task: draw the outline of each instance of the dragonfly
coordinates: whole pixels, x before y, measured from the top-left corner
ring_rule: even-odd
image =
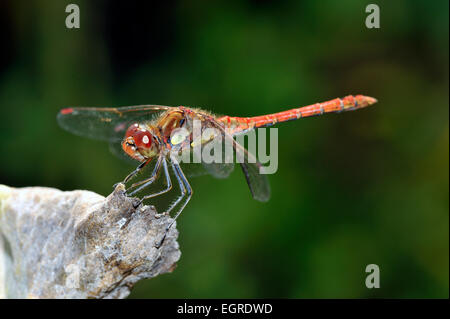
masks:
[[[179,194],[166,210],[168,215],[176,208],[172,221],[167,225],[165,235],[157,246],[161,245],[168,231],[188,203],[194,193],[185,172],[186,163],[183,168],[180,162],[173,155],[182,150],[191,149],[197,144],[205,145],[217,139],[194,139],[194,122],[198,120],[202,133],[207,129],[214,129],[226,141],[231,145],[235,154],[244,158],[240,165],[253,198],[260,201],[267,201],[271,195],[267,176],[261,173],[261,163],[242,145],[236,142],[235,136],[258,128],[267,127],[283,122],[330,113],[337,113],[364,108],[378,102],[375,98],[362,95],[348,96],[267,115],[251,117],[217,116],[201,109],[182,106],[145,105],[117,107],[69,107],[61,109],[57,116],[57,121],[62,128],[74,134],[109,142],[114,153],[124,155],[140,164],[122,180],[125,185],[131,180],[145,167],[155,159],[150,176],[132,184],[126,191],[128,196],[132,196],[150,186],[163,174],[165,179],[165,187],[161,190],[147,194],[140,199],[135,208],[141,205],[143,201],[169,192],[172,188],[171,175],[175,177],[180,190]],[[201,162],[205,172],[215,177],[224,178],[230,174],[234,166],[232,163],[211,163]],[[177,130],[184,134],[176,134]]]

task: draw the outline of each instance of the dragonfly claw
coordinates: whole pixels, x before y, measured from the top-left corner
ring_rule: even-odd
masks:
[[[156,243],[154,247],[158,249],[161,247],[166,237],[167,233],[166,231],[162,238],[158,243]]]
[[[125,196],[129,198],[133,198],[135,195],[135,193],[133,192],[128,192],[130,193],[125,193]]]
[[[142,200],[140,200],[134,203],[133,204],[134,209],[138,208],[142,203]]]
[[[111,186],[115,189],[118,185],[122,184],[126,184],[123,182],[118,182],[112,185],[114,186]]]

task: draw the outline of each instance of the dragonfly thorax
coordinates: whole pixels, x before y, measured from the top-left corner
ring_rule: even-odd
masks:
[[[125,137],[122,143],[122,148],[124,152],[134,159],[142,162],[157,155],[159,151],[158,144],[154,136],[151,131],[151,128],[145,125],[141,125],[137,123],[135,123],[130,126],[126,132]]]

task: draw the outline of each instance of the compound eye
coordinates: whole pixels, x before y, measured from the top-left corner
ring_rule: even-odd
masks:
[[[129,155],[129,156],[134,157],[134,156],[136,152],[136,146],[132,137],[128,136],[122,143],[122,147],[123,151]]]
[[[138,123],[135,123],[130,126],[129,127],[126,132],[125,136],[126,138],[132,136],[134,136],[136,132],[138,132],[140,130],[139,125]]]
[[[152,135],[147,131],[138,131],[134,133],[133,138],[137,147],[150,148],[152,145]]]

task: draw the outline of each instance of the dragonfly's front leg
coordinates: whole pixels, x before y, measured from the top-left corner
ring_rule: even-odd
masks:
[[[114,184],[113,187],[114,189],[119,183],[125,184],[131,179],[139,173],[142,168],[143,168],[152,160],[150,159],[140,164],[138,167],[125,177],[125,179],[121,182]]]
[[[155,197],[165,193],[171,190],[172,186],[172,184],[169,173],[166,160],[164,157],[162,160],[162,164],[164,171],[165,174],[167,187],[164,189],[158,192],[147,195],[143,197],[140,201],[140,203],[147,199]],[[139,191],[144,188],[151,184],[154,181],[152,180],[146,183],[130,194],[132,194]]]
[[[172,161],[171,163],[175,176],[177,179],[181,192],[176,201],[167,209],[166,213],[170,213],[171,210],[178,205],[183,198],[186,198],[184,202],[179,209],[173,218],[172,222],[166,227],[165,232],[161,240],[156,246],[158,249],[162,244],[170,228],[181,213],[191,198],[193,193],[193,191],[189,183],[177,162]]]
[[[187,197],[186,198],[184,202],[179,209],[175,215],[172,222],[168,227],[167,230],[170,228],[173,223],[178,217],[185,207],[191,198],[193,193],[193,191],[188,181],[180,167],[178,163],[172,163],[172,165],[175,171],[175,174],[180,184],[180,188],[184,183],[183,191],[182,192],[182,196],[179,197],[180,201],[185,195]],[[178,200],[168,211],[168,212],[176,206],[179,202]]]
[[[139,182],[135,183],[130,186],[128,190],[133,189],[131,188],[139,187],[136,189],[127,195],[131,196],[153,183],[156,179],[160,170],[163,159],[163,156],[159,156],[154,168],[150,177]]]

